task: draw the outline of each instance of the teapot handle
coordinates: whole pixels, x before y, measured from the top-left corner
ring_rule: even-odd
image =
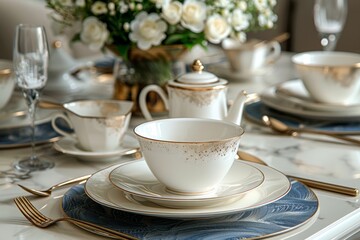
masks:
[[[140,109],[142,113],[146,120],[152,120],[153,118],[150,113],[147,107],[146,101],[146,97],[149,92],[152,91],[156,92],[161,98],[164,102],[166,110],[169,110],[169,105],[168,98],[165,92],[160,86],[156,85],[149,85],[142,89],[141,93],[140,91],[139,99],[139,103]]]
[[[280,57],[281,53],[281,47],[280,43],[276,41],[273,41],[269,43],[269,52],[267,56],[267,63],[269,64],[274,62]]]

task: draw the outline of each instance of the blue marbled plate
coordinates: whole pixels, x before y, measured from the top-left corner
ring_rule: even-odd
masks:
[[[31,128],[28,124],[27,126],[16,127],[10,128],[0,129],[0,149],[7,148],[18,147],[22,147],[31,145],[31,139],[32,141],[31,132],[32,134]],[[35,144],[40,144],[52,142],[56,141],[62,136],[55,131],[52,126],[50,120],[39,124],[35,125]],[[65,131],[72,132],[69,128],[64,121],[58,121],[57,126]]]
[[[2,130],[0,132],[0,149],[5,148],[18,147],[27,146],[31,144],[31,126],[23,126],[25,127],[14,128]],[[57,132],[54,131],[51,125],[51,122],[47,122],[42,124],[37,125],[35,129],[35,143],[37,144],[56,141],[60,136]]]
[[[240,239],[269,236],[286,232],[298,227],[308,222],[311,218],[315,216],[319,205],[317,197],[311,190],[301,183],[296,181],[292,181],[292,187],[289,193],[281,199],[265,206],[223,217],[194,220],[179,220],[145,216],[112,209],[101,205],[90,199],[85,193],[83,185],[78,185],[71,188],[63,197],[62,206],[65,214],[73,218],[80,219],[122,232],[141,239],[234,239]]]
[[[251,120],[258,123],[262,124],[262,117],[264,114],[277,119],[292,127],[303,127],[315,129],[320,131],[329,132],[340,134],[360,134],[360,121],[346,121],[342,122],[332,121],[318,120],[303,118],[295,116],[285,113],[278,111],[268,107],[260,101],[249,104],[246,106],[244,112],[246,117]]]

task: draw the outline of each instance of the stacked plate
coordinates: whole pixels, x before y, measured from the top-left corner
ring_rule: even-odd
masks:
[[[153,176],[144,159],[140,159],[112,166],[94,173],[87,181],[85,186],[81,185],[74,186],[64,195],[62,206],[65,214],[74,218],[95,223],[130,235],[138,238],[155,239],[163,238],[192,239],[211,237],[228,238],[243,238],[271,236],[289,231],[311,222],[317,217],[318,209],[318,201],[315,194],[308,188],[299,182],[289,180],[286,176],[270,167],[236,160],[228,174],[215,190],[203,195],[179,195],[168,192],[164,186]]]
[[[11,98],[5,107],[0,110],[0,149],[3,148],[19,147],[28,146],[31,144],[31,133],[30,120],[27,116],[27,108],[24,97],[18,92],[14,92]],[[60,136],[55,132],[51,126],[51,115],[55,112],[51,110],[37,109],[36,113],[35,130],[35,143],[38,144],[42,143],[51,142],[58,140]]]
[[[285,82],[268,89],[261,94],[262,101],[267,105],[277,110],[293,114],[298,116],[321,120],[345,121],[358,120],[360,116],[360,97],[355,102],[348,105],[338,105],[315,102],[309,95],[302,83],[301,79],[296,79],[286,82]]]
[[[268,115],[278,119],[293,127],[305,127],[314,128],[321,131],[331,132],[341,134],[350,134],[360,133],[360,124],[359,120],[360,116],[360,98],[348,105],[340,105],[320,103],[313,100],[303,85],[301,79],[294,79],[271,87],[262,92],[260,96],[261,101],[253,103],[247,106],[245,110],[246,116],[253,120],[260,122],[263,115]]]
[[[198,218],[220,216],[250,209],[271,203],[284,196],[290,189],[290,183],[287,177],[281,173],[271,168],[251,165],[240,161],[235,161],[232,168],[223,181],[219,184],[215,190],[209,193],[200,195],[178,195],[170,192],[153,176],[144,159],[141,159],[105,169],[94,174],[87,182],[85,186],[85,191],[89,197],[100,204],[113,208],[135,213],[153,216],[171,218]]]

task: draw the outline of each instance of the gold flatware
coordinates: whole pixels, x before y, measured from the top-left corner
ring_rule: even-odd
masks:
[[[294,128],[289,126],[277,119],[264,115],[263,117],[262,115],[262,120],[265,125],[269,127],[275,131],[279,133],[285,134],[293,136],[299,136],[299,134],[304,133],[308,133],[312,134],[323,135],[331,137],[351,143],[355,144],[360,145],[360,140],[344,136],[339,135],[334,133],[322,131],[306,128]]]
[[[356,196],[360,193],[358,189],[353,187],[349,187],[323,182],[310,179],[297,177],[295,176],[287,175],[287,177],[292,178],[300,182],[301,182],[309,187],[333,192],[352,196]],[[238,155],[241,160],[252,162],[268,166],[266,163],[257,157],[246,152],[240,151],[238,151]]]
[[[269,40],[265,40],[258,42],[255,43],[255,45],[257,45],[269,43],[275,41],[281,43],[287,40],[288,38],[289,40],[290,34],[286,32],[284,33],[282,33]]]
[[[36,209],[26,197],[18,197],[14,199],[14,201],[18,208],[27,219],[36,226],[42,228],[46,228],[60,221],[66,221],[74,224],[78,226],[91,232],[95,232],[104,236],[112,237],[113,238],[126,240],[133,239],[137,239],[129,235],[110,229],[88,222],[68,217],[64,217],[56,219],[52,219],[44,215],[37,209]]]
[[[46,100],[42,100],[42,99],[38,101],[38,105],[40,108],[49,109],[62,109],[64,108],[62,104],[55,102]]]
[[[19,184],[17,185],[20,187],[24,190],[28,192],[41,197],[45,197],[50,196],[51,192],[56,189],[68,185],[81,182],[84,181],[85,181],[92,175],[87,175],[83,176],[72,179],[56,184],[45,190],[38,190],[29,188]]]

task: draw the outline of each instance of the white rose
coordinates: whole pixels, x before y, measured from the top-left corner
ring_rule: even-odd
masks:
[[[249,16],[243,12],[243,11],[239,9],[235,9],[232,14],[231,19],[231,24],[237,32],[238,31],[244,30],[248,28],[250,24],[249,21]]]
[[[162,14],[161,16],[168,22],[173,25],[178,23],[180,21],[181,17],[182,9],[182,5],[180,2],[176,1],[175,1],[163,6],[162,10]]]
[[[88,47],[93,50],[97,50],[101,49],[108,38],[109,34],[109,33],[105,24],[100,21],[95,17],[89,17],[84,20],[81,34],[80,35],[81,41],[90,46]]]
[[[206,22],[205,33],[206,39],[210,41],[212,43],[217,44],[219,43],[229,35],[231,31],[231,27],[226,20],[221,16],[217,14],[210,16]]]
[[[151,46],[157,46],[161,44],[162,40],[166,38],[165,31],[167,30],[167,26],[165,22],[161,20],[159,15],[155,13],[148,14],[145,12],[140,12],[136,17],[131,23],[130,26],[132,31],[129,35],[130,40],[137,43],[138,47],[143,50],[147,50],[151,48]]]
[[[204,30],[204,24],[206,17],[206,4],[203,2],[198,1],[194,0],[186,0],[183,5],[183,9],[181,23],[185,28],[187,28],[196,33],[199,33]]]
[[[241,1],[239,2],[238,3],[238,7],[243,11],[247,10],[247,3],[245,1]]]
[[[104,14],[108,12],[107,6],[106,3],[98,1],[96,2],[91,6],[91,10],[93,14],[98,15]]]
[[[121,14],[128,12],[129,6],[123,2],[120,2],[119,5],[119,9],[120,13],[123,13]]]
[[[277,6],[277,0],[269,0],[270,5],[274,7],[276,4]]]
[[[254,4],[259,11],[262,11],[268,7],[268,5],[267,0],[254,0]]]
[[[267,26],[268,20],[268,18],[263,14],[259,14],[258,18],[259,26],[263,27]]]

